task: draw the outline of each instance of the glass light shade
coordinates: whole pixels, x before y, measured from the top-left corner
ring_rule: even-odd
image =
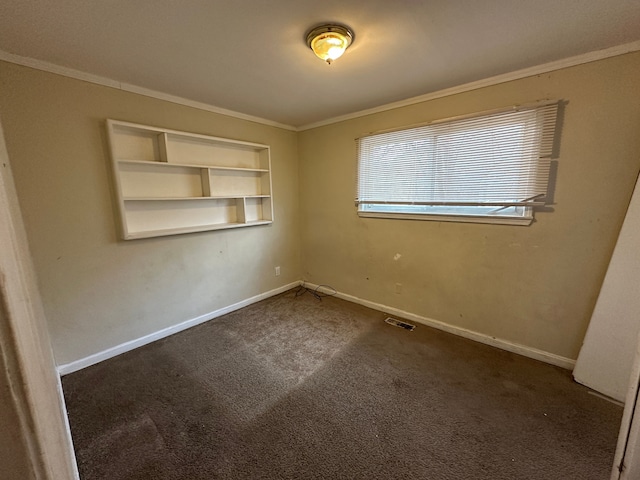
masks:
[[[334,60],[340,57],[350,45],[353,40],[353,33],[348,28],[337,25],[322,25],[311,30],[307,36],[307,44],[319,58],[325,61],[329,64]]]

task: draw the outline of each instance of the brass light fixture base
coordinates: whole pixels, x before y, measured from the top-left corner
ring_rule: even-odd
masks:
[[[313,28],[306,34],[306,43],[314,52],[319,58],[330,64],[336,59],[340,57],[349,46],[353,43],[354,37],[353,31],[344,25],[334,24],[323,24]]]

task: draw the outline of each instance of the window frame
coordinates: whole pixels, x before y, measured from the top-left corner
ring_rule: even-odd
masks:
[[[414,220],[437,221],[468,223],[515,225],[527,226],[531,224],[534,219],[532,207],[520,207],[524,210],[521,215],[507,216],[503,215],[501,216],[485,214],[457,214],[433,212],[427,213],[386,212],[380,211],[366,211],[358,210],[358,216],[364,218],[376,218],[397,219]]]
[[[436,221],[512,225],[530,225],[534,220],[535,204],[529,204],[506,207],[502,206],[456,206],[461,213],[451,212],[457,208],[452,204],[446,205],[427,205],[417,202],[392,202],[376,203],[359,201],[357,193],[356,203],[358,217]],[[557,141],[557,119],[561,101],[555,100],[547,100],[537,102],[506,107],[436,120],[429,122],[373,132],[356,137],[357,163],[357,169],[356,188],[358,193],[360,189],[361,174],[360,141],[365,138],[389,133],[409,131],[417,128],[443,124],[454,124],[459,121],[478,119],[504,113],[525,111],[536,111],[544,107],[555,106],[557,110],[553,114],[553,133],[545,134],[540,129],[540,139],[547,135],[546,139],[550,138],[553,145],[548,155],[544,156],[538,154],[538,158],[546,158],[550,161],[554,156],[553,151]],[[393,204],[404,205],[408,210],[412,207],[418,207],[426,212],[406,211],[393,211]],[[508,209],[512,210],[514,214],[506,214],[486,213],[488,208],[496,211]],[[553,182],[551,178],[547,178],[547,190]]]

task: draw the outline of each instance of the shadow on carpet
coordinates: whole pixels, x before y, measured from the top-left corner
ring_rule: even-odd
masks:
[[[334,298],[317,299],[290,291],[62,378],[79,469],[83,480],[178,479],[535,479],[606,479],[610,471],[623,408],[588,393],[587,389],[573,382],[568,371],[419,325],[412,332],[384,323],[385,314]]]

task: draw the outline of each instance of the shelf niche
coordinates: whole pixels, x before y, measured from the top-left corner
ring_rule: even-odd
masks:
[[[268,224],[273,222],[270,152],[270,146],[111,120],[106,120],[121,223],[122,238],[126,240],[142,238]]]

